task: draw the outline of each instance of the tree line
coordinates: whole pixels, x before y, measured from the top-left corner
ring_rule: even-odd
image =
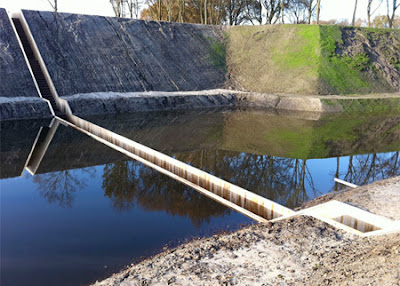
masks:
[[[115,16],[126,18],[187,23],[195,23],[217,25],[233,25],[250,24],[254,25],[287,23],[296,24],[332,24],[341,25],[364,26],[380,28],[400,28],[400,17],[395,13],[400,4],[397,0],[368,0],[367,7],[359,7],[358,0],[354,0],[354,7],[352,21],[351,23],[346,20],[338,20],[320,21],[321,0],[110,0]],[[356,13],[359,8],[366,10],[367,22],[360,19],[356,19]],[[371,19],[377,11],[382,5],[386,5],[386,15],[378,15]],[[58,10],[58,0],[47,0],[56,13]]]
[[[368,0],[366,7],[359,7],[358,0],[354,0],[353,18],[351,23],[346,20],[337,21],[339,20],[320,21],[320,12],[323,7],[323,1],[319,0],[110,0],[116,17],[122,17],[139,18],[147,20],[165,21],[187,23],[195,23],[217,25],[241,25],[246,24],[250,25],[277,24],[291,23],[292,24],[332,24],[341,25],[364,26],[382,28],[400,28],[400,17],[395,13],[400,4],[397,0]],[[364,9],[367,20],[356,19],[356,12],[360,9]],[[378,10],[386,5],[387,15],[375,15]]]

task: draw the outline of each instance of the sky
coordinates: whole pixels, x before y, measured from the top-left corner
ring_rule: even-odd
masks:
[[[108,16],[114,16],[112,7],[109,0],[58,0],[59,12],[67,12],[71,13],[84,14]],[[347,19],[350,23],[352,18],[355,0],[321,0],[321,12],[320,19],[325,20],[336,19],[341,20]],[[20,9],[39,10],[53,10],[47,0],[0,0],[0,7],[5,8],[10,12],[17,11]],[[356,18],[367,19],[367,14],[366,10],[367,4],[367,0],[358,0],[358,6]],[[386,15],[386,1],[383,3],[373,16],[380,15]],[[374,2],[379,2],[378,0]]]

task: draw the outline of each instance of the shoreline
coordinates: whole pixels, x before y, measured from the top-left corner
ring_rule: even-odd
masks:
[[[400,278],[398,271],[400,264],[400,233],[374,237],[362,238],[335,228],[311,217],[299,216],[294,218],[274,223],[259,224],[248,226],[234,232],[214,235],[210,237],[192,241],[163,252],[131,266],[103,281],[92,284],[97,286],[120,285],[239,285],[346,285],[359,285],[365,283],[373,285],[396,285]],[[324,195],[304,204],[305,208],[332,199],[349,203],[377,214],[382,214],[382,205],[388,216],[399,220],[398,210],[400,199],[400,177],[396,177],[364,186]]]
[[[151,111],[186,110],[214,108],[233,108],[242,107],[259,108],[284,112],[338,113],[343,112],[351,113],[370,112],[374,113],[385,112],[400,112],[400,93],[388,93],[361,95],[302,95],[280,94],[268,94],[221,89],[212,90],[169,92],[132,92],[128,93],[106,92],[79,94],[60,97],[68,102],[74,115],[83,116],[115,114]],[[29,98],[16,98],[15,100],[8,98],[4,100],[0,100],[0,121],[22,119],[27,118],[32,119],[36,118],[51,117],[47,102],[39,98],[35,99],[33,107],[33,100]]]
[[[267,109],[271,109],[279,111],[292,111],[322,113],[355,112],[400,112],[400,93],[389,93],[341,96],[337,95],[303,95],[281,94],[271,94],[248,92],[235,90],[219,89],[212,90],[169,92],[160,92],[154,91],[148,92],[114,93],[98,93],[80,94],[60,97],[68,101],[72,111],[76,115],[80,116],[125,113],[143,111],[178,110],[199,109],[206,108],[229,107],[250,107]]]

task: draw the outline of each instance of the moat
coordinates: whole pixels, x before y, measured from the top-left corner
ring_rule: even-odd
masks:
[[[20,177],[40,127],[49,125],[50,120],[1,121],[1,242],[2,279],[8,285],[85,285],[108,276],[128,264],[159,252],[167,245],[173,246],[189,239],[238,228],[242,225],[253,223],[250,219],[135,161],[69,127],[59,126],[34,176],[26,172]],[[308,113],[279,114],[275,112],[250,109],[219,109],[215,110],[146,112],[125,115],[86,117],[89,121],[157,150],[290,208],[298,207],[302,203],[329,192],[344,188],[332,180],[337,177],[358,185],[364,185],[375,181],[400,175],[400,119],[398,115],[361,114],[354,116],[343,114],[324,115]]]

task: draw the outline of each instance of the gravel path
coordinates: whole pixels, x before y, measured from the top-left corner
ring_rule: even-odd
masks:
[[[400,285],[400,233],[378,237],[363,238],[344,232],[311,217],[301,216],[295,218],[274,223],[260,224],[249,226],[235,232],[216,235],[208,238],[193,241],[162,253],[130,267],[106,280],[93,284],[98,286],[121,285]],[[398,200],[400,177],[363,187],[338,193],[333,196],[337,200],[348,201],[378,214],[383,205],[392,216],[397,218],[400,205]],[[316,200],[317,204],[329,199],[329,195]],[[373,199],[379,199],[380,203],[373,203]],[[314,204],[310,202],[307,206]]]

